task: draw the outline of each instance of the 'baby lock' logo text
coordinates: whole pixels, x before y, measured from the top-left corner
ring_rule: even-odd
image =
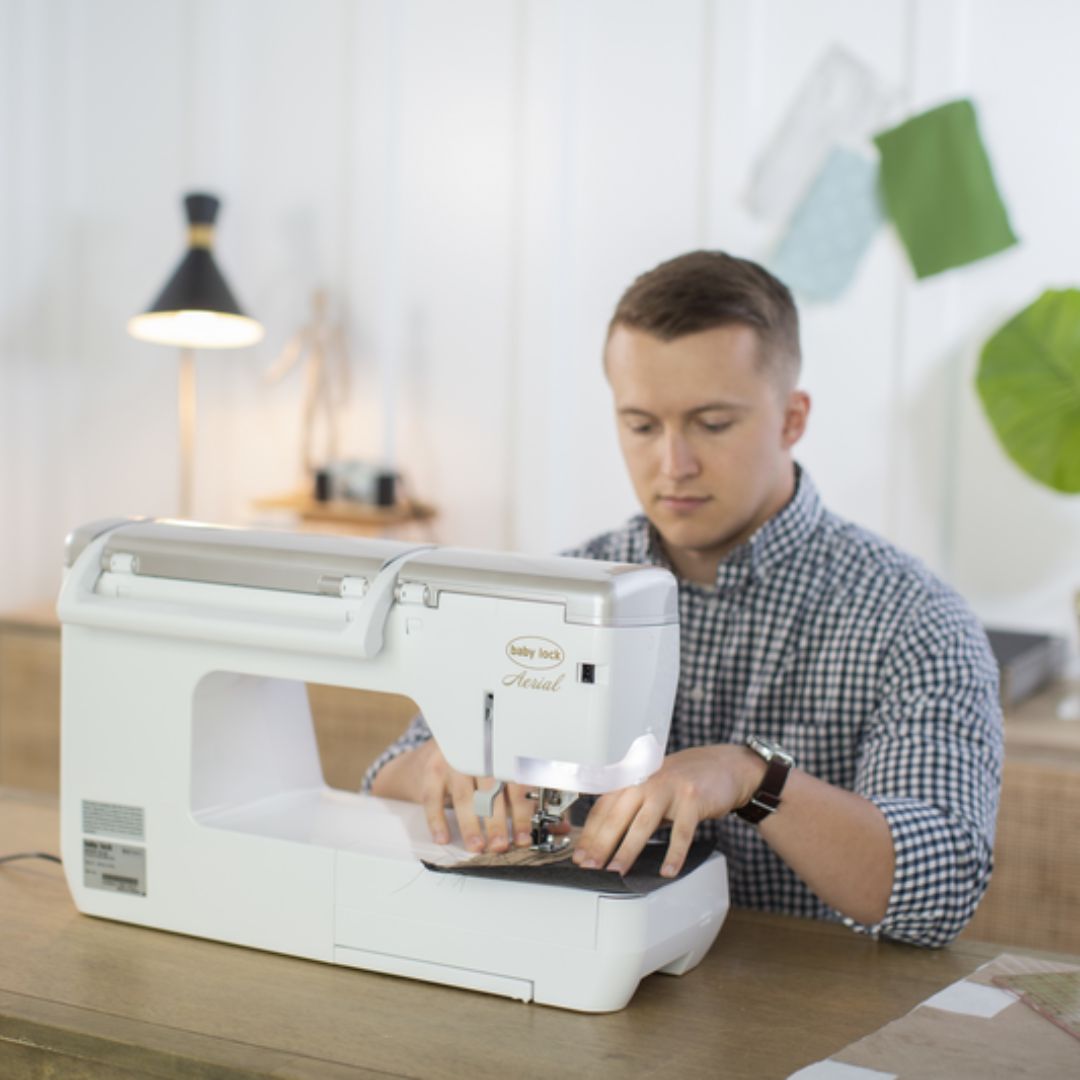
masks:
[[[506,653],[509,659],[521,668],[533,671],[545,671],[553,669],[562,664],[565,658],[563,649],[556,643],[548,639],[537,637],[519,637],[512,640],[507,644]],[[565,676],[561,674],[554,678],[546,677],[527,677],[524,671],[507,674],[502,680],[504,686],[517,686],[522,688],[555,692],[559,690]]]
[[[559,666],[564,661],[564,652],[559,645],[547,639],[536,637],[518,637],[509,642],[506,649],[508,657],[518,666],[533,670],[546,670]]]

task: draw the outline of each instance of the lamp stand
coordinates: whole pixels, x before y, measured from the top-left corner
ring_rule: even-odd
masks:
[[[196,407],[196,382],[195,349],[183,348],[180,355],[178,410],[180,447],[179,517],[190,518],[192,513],[192,488]]]

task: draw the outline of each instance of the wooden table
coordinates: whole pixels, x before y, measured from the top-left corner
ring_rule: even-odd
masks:
[[[54,602],[46,602],[15,612],[0,613],[0,786],[14,786],[48,792],[57,792],[59,777],[60,653],[58,623]]]
[[[0,866],[0,1075],[9,1080],[41,1076],[190,1078],[271,1076],[335,1080],[398,1077],[428,1078],[609,1077],[783,1077],[878,1028],[1002,951],[986,943],[962,943],[937,952],[871,941],[836,925],[741,911],[732,911],[713,950],[699,968],[680,978],[657,975],[645,979],[627,1010],[593,1017],[83,917],[74,910],[59,866],[35,860]],[[0,788],[0,852],[59,849],[57,803],[50,797]]]

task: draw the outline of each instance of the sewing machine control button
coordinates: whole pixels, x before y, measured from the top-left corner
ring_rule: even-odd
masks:
[[[582,684],[589,685],[605,686],[609,684],[610,665],[584,662],[577,665],[577,681]]]

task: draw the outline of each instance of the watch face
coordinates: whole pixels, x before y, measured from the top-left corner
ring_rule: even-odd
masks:
[[[747,745],[757,753],[766,761],[770,761],[775,758],[789,766],[794,766],[794,760],[791,754],[775,743],[752,734],[747,740]]]

